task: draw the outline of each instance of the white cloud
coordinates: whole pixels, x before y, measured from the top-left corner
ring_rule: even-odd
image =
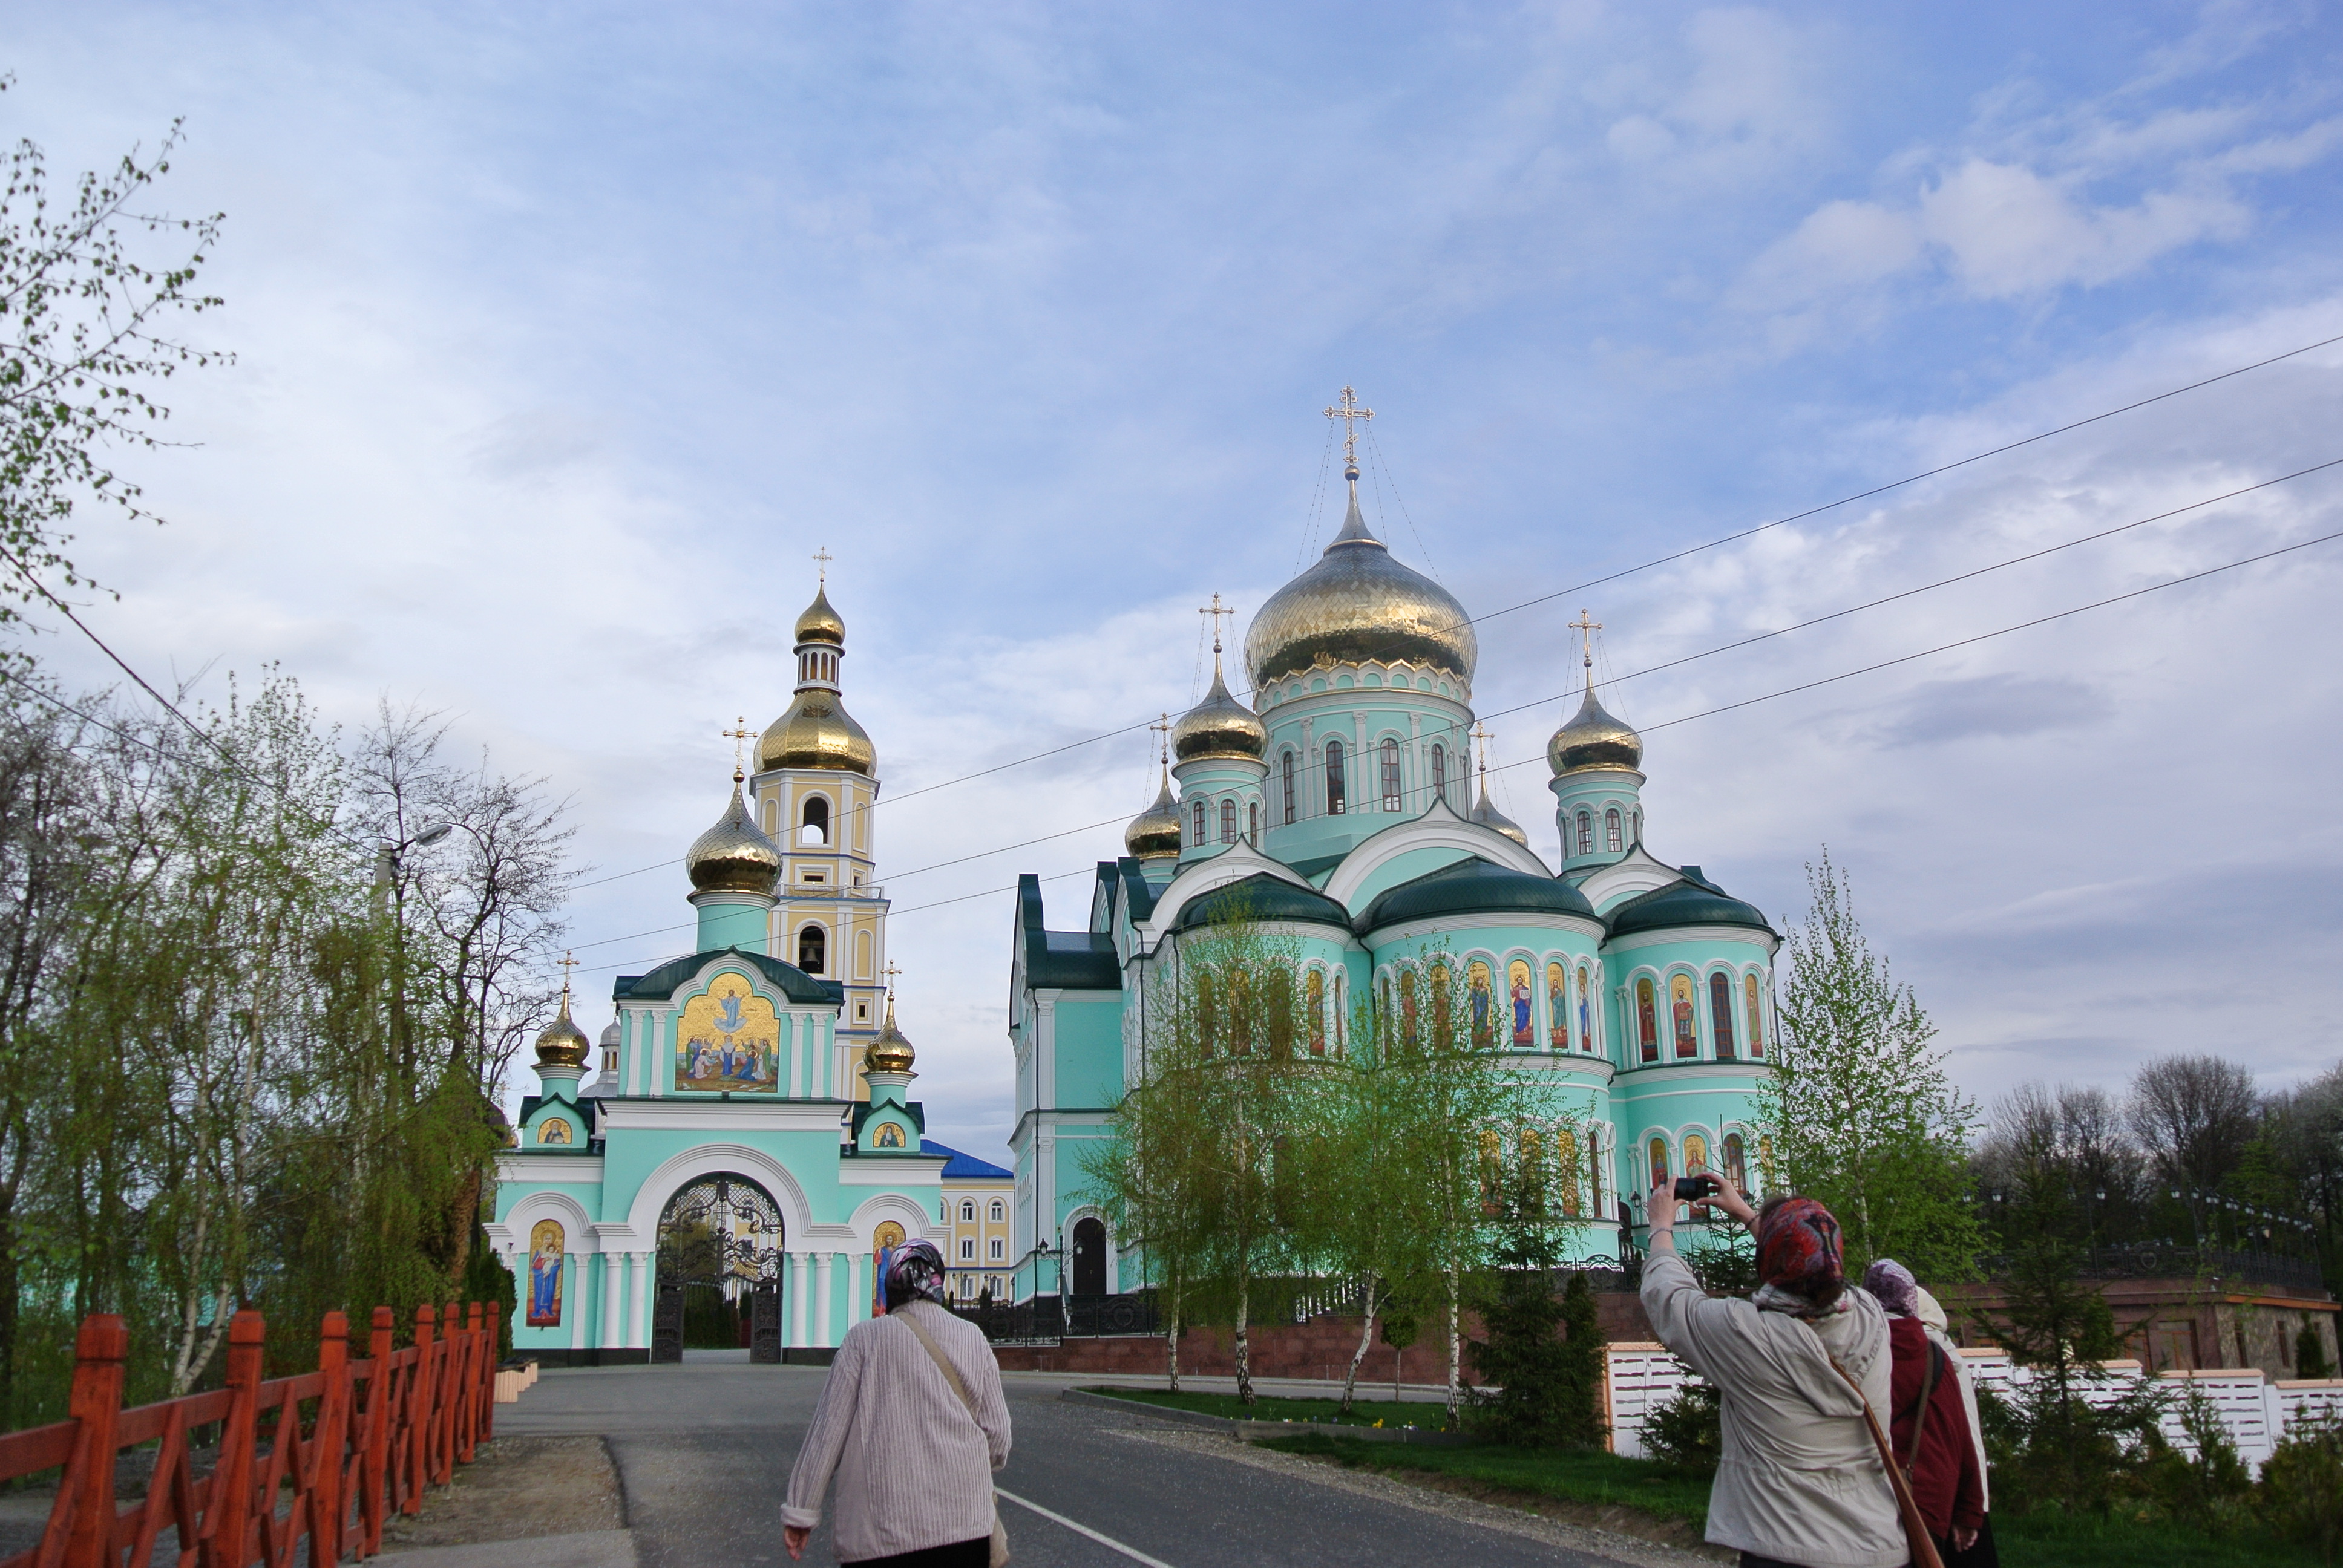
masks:
[[[1971,296],[1992,298],[2035,293],[2067,284],[2097,285],[2129,273],[2177,247],[2205,238],[2236,238],[2247,230],[2251,217],[2244,204],[2223,193],[2151,192],[2131,207],[2092,207],[2076,200],[2070,190],[2026,168],[1972,158],[1922,196],[1918,218],[1928,241],[1945,250],[1955,276]]]

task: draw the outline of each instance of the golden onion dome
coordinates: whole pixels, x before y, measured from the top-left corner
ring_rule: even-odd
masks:
[[[769,728],[759,743],[760,769],[823,769],[874,775],[876,750],[867,732],[847,713],[836,693],[818,688],[799,691],[788,710]]]
[[[1230,694],[1216,662],[1215,679],[1202,701],[1184,714],[1170,731],[1172,754],[1182,763],[1217,759],[1233,759],[1258,761],[1266,754],[1267,732],[1260,719]]]
[[[535,1048],[537,1065],[541,1068],[580,1068],[586,1063],[592,1043],[570,1017],[568,995],[565,988],[558,1016],[537,1039]]]
[[[1590,682],[1578,713],[1551,737],[1546,753],[1554,775],[1585,768],[1604,767],[1638,768],[1643,751],[1641,739],[1631,728],[1607,712],[1597,700]]]
[[[828,600],[825,585],[818,588],[817,597],[797,620],[794,629],[794,642],[799,645],[816,643],[842,647],[846,631],[842,619]]]
[[[1404,663],[1445,672],[1468,689],[1477,662],[1477,639],[1463,608],[1446,589],[1400,562],[1369,532],[1359,511],[1354,482],[1345,525],[1317,561],[1271,597],[1252,621],[1245,641],[1245,660],[1256,690],[1319,664]]]
[[[893,996],[890,991],[884,1021],[880,1034],[865,1053],[865,1071],[896,1073],[909,1073],[917,1057],[913,1046],[900,1031],[895,1020]]]
[[[1478,801],[1471,814],[1470,820],[1491,829],[1526,849],[1528,845],[1528,838],[1525,830],[1494,807],[1487,791],[1485,775],[1483,771]]]
[[[1156,800],[1125,827],[1124,842],[1129,854],[1141,860],[1176,858],[1181,851],[1182,832],[1178,806],[1172,793],[1167,768]]]
[[[776,844],[759,829],[748,810],[737,774],[730,805],[721,819],[695,840],[685,857],[688,873],[696,890],[713,892],[742,892],[770,896],[781,873],[781,854]]]

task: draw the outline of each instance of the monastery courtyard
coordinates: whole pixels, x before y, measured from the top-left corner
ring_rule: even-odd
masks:
[[[998,1482],[1014,1562],[1022,1568],[1247,1568],[1251,1565],[1473,1563],[1517,1568],[1688,1568],[1706,1558],[1252,1447],[1213,1432],[1059,1399],[1073,1377],[1012,1372],[1004,1376],[1016,1446]],[[502,1523],[486,1517],[471,1545],[433,1545],[431,1533],[389,1547],[388,1562],[407,1568],[777,1568],[788,1563],[779,1518],[784,1485],[826,1374],[820,1367],[749,1364],[745,1352],[689,1352],[683,1364],[548,1370],[518,1403],[497,1410],[498,1443],[525,1453],[538,1439],[602,1439],[616,1470],[618,1497],[594,1507],[513,1510]],[[826,1524],[808,1547],[806,1563],[835,1563]],[[1266,1392],[1302,1392],[1306,1385],[1262,1385]]]

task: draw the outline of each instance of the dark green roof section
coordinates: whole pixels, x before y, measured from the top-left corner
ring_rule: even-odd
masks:
[[[791,964],[735,947],[706,951],[669,960],[633,981],[619,993],[620,1000],[667,1000],[676,990],[696,977],[704,967],[719,960],[731,960],[756,970],[765,980],[793,1002],[842,1004],[844,989],[840,982],[817,980]]]
[[[1684,879],[1630,900],[1614,910],[1608,918],[1609,933],[1613,938],[1638,932],[1677,928],[1720,925],[1746,927],[1776,935],[1760,910],[1730,896],[1703,876],[1699,866],[1683,867]]]
[[[1576,889],[1554,878],[1532,875],[1474,857],[1443,867],[1386,890],[1372,902],[1357,924],[1363,933],[1416,920],[1453,914],[1515,912],[1597,918],[1591,903]]]
[[[874,1112],[874,1106],[870,1101],[857,1102],[851,1114],[850,1135],[852,1146],[859,1146],[865,1125]],[[924,1141],[927,1125],[925,1121],[923,1101],[908,1101],[900,1108]]]
[[[1323,894],[1268,873],[1255,873],[1190,900],[1181,910],[1173,929],[1187,931],[1224,919],[1300,921],[1351,929],[1347,912],[1340,903]]]
[[[1115,863],[1130,902],[1130,918],[1135,925],[1151,917],[1158,897],[1157,890],[1145,878],[1141,862],[1131,857],[1122,857]]]
[[[1342,863],[1347,858],[1345,853],[1336,853],[1287,862],[1290,869],[1314,884],[1319,884],[1322,878]]]
[[[1050,931],[1046,927],[1038,874],[1021,874],[1018,888],[1020,926],[1025,945],[1025,984],[1034,989],[1121,990],[1121,965],[1112,936],[1107,933]]]

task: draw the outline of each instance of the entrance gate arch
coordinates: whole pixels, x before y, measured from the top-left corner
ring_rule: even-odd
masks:
[[[728,1171],[704,1176],[676,1191],[657,1222],[656,1301],[650,1358],[652,1362],[679,1362],[685,1348],[749,1348],[752,1362],[781,1361],[780,1267],[784,1231],[781,1211],[769,1192],[752,1178]]]

